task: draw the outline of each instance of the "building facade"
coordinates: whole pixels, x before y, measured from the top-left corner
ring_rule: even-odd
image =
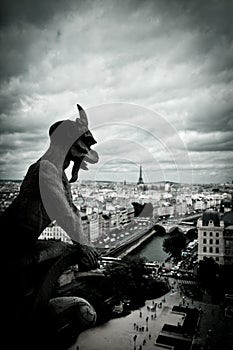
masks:
[[[227,227],[226,228],[224,231],[225,251],[225,253],[224,260],[225,264],[233,264],[233,225],[231,225]]]
[[[57,225],[56,221],[54,221],[47,227],[44,230],[41,234],[39,238],[40,239],[51,239],[60,240],[63,242],[68,243],[72,243],[71,239],[61,227]]]
[[[213,210],[206,210],[203,214],[202,218],[199,219],[197,224],[198,234],[198,260],[203,260],[204,257],[208,258],[212,257],[219,265],[232,264],[233,262],[233,226],[227,226],[223,219],[217,211]]]

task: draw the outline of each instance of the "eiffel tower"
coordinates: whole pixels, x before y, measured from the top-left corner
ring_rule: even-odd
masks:
[[[137,185],[145,184],[144,183],[142,176],[142,166],[140,166],[140,170],[139,179],[137,183]]]

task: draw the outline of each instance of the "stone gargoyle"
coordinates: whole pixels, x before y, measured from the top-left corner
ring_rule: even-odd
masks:
[[[87,163],[97,163],[99,154],[90,148],[97,142],[88,128],[88,122],[86,114],[80,105],[78,105],[79,117],[76,121],[66,120],[58,121],[49,128],[50,146],[43,156],[35,163],[30,166],[20,188],[20,193],[0,217],[2,236],[2,261],[4,288],[4,332],[8,338],[8,348],[12,348],[35,349],[52,349],[55,343],[57,350],[62,344],[53,341],[59,324],[61,330],[70,312],[70,317],[74,320],[75,311],[65,311],[66,316],[58,311],[67,309],[66,305],[75,304],[75,299],[69,300],[65,298],[51,302],[53,291],[59,277],[70,266],[77,264],[80,271],[86,271],[98,267],[98,255],[95,249],[88,243],[88,237],[84,237],[80,214],[72,199],[70,182],[77,181],[79,169],[87,169]],[[70,237],[74,244],[66,244],[62,242],[37,240],[43,230],[54,220],[61,226]],[[73,337],[82,328],[89,325],[87,324],[71,325]],[[69,182],[64,171],[69,165],[73,162],[72,177]],[[80,301],[76,302],[76,310],[79,305]],[[86,302],[87,308],[91,306]],[[53,311],[51,317],[51,304]],[[94,324],[92,318],[90,325]]]

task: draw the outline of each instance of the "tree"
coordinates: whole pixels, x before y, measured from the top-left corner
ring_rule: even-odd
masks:
[[[204,257],[204,259],[199,261],[198,269],[197,271],[197,275],[199,280],[203,286],[208,288],[214,286],[217,279],[217,275],[219,267],[218,265],[212,257],[206,258],[208,257]]]
[[[105,270],[105,274],[109,279],[112,286],[112,290],[114,295],[120,299],[121,298],[126,296],[130,296],[132,292],[136,287],[132,274],[129,268],[126,264],[122,263],[118,264],[110,265],[108,265]]]
[[[146,273],[146,269],[144,265],[146,259],[138,257],[129,257],[127,256],[122,259],[122,261],[113,265],[109,265],[106,267],[105,274],[110,280],[112,285],[113,293],[119,298],[127,296],[136,296],[140,290],[142,286],[144,277],[143,277]]]
[[[186,235],[189,240],[193,240],[197,238],[198,237],[198,233],[197,228],[193,228],[189,230],[188,230],[186,234]]]
[[[166,253],[170,254],[174,257],[176,258],[180,258],[181,256],[181,251],[185,248],[186,244],[186,239],[183,232],[181,231],[177,228],[175,228],[171,233],[170,231],[170,236],[164,239],[163,244],[163,249]]]
[[[147,270],[145,266],[146,258],[142,257],[135,256],[135,257],[126,256],[121,260],[128,266],[134,280],[137,289],[141,287],[144,280],[144,276],[147,274]]]
[[[233,276],[233,264],[228,264],[230,265],[222,265],[219,267],[219,271],[220,283],[224,288],[226,293],[228,293],[233,294],[233,279],[231,278],[229,278],[229,276]]]

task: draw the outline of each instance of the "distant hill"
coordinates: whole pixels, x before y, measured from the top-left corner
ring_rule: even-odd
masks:
[[[14,179],[0,179],[0,183],[9,182],[14,182],[19,183],[23,181],[24,180]]]

